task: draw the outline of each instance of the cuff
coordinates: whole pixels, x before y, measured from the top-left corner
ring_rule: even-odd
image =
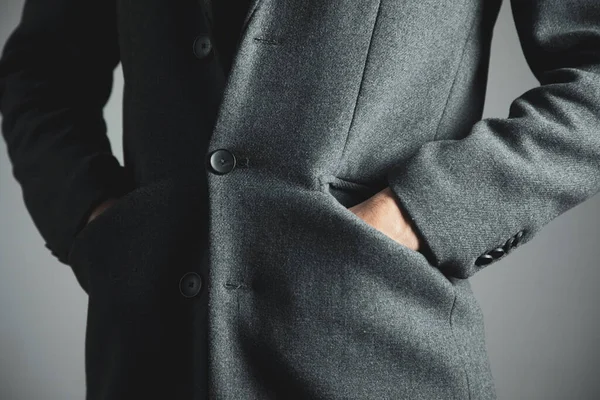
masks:
[[[499,194],[494,192],[491,185],[473,181],[482,169],[474,163],[469,165],[468,159],[458,167],[450,163],[446,164],[441,160],[447,160],[442,155],[446,146],[450,146],[457,141],[440,140],[426,143],[410,158],[395,165],[386,174],[387,181],[415,232],[421,239],[421,251],[430,263],[447,274],[462,279],[468,278],[484,267],[508,254],[517,245],[527,242],[531,236],[531,230],[525,225],[527,218],[519,213],[518,207],[512,207],[510,214],[503,214],[502,208],[511,204],[500,203]]]

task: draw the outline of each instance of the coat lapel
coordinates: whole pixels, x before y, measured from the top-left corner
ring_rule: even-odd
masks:
[[[250,0],[250,3],[244,20],[241,29],[241,33],[242,37],[245,33],[245,30],[248,23],[254,13],[259,4],[262,0]]]

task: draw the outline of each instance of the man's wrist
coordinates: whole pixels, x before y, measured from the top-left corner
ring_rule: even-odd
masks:
[[[117,198],[112,198],[112,197],[105,200],[95,207],[85,223],[88,223],[92,221],[92,220],[98,216],[108,208],[116,201],[117,201]]]
[[[400,217],[399,225],[403,237],[415,244],[410,247],[417,251],[421,251],[423,247],[421,237],[416,232],[412,224],[412,222],[406,213],[396,195],[389,186],[388,186],[377,194],[385,204],[386,207],[390,207],[394,209],[394,213]]]

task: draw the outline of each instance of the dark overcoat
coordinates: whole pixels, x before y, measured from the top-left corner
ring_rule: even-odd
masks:
[[[190,0],[27,0],[20,23],[6,43],[0,64],[2,127],[15,177],[22,186],[24,201],[50,252],[72,271],[89,297],[85,355],[87,399],[370,399],[483,400],[497,397],[486,351],[482,313],[468,279],[532,239],[551,220],[597,193],[600,187],[600,3],[596,0],[512,0],[512,10],[525,57],[540,84],[512,101],[507,118],[481,119],[493,28],[501,0],[254,0],[248,11],[230,73],[226,73],[213,42],[202,3]],[[347,208],[368,198],[389,185],[426,246],[420,252],[409,249],[360,219]],[[124,77],[123,118],[123,166],[113,157],[102,111],[111,91],[113,72],[120,61]],[[119,200],[89,224],[83,225],[94,206],[112,195]]]

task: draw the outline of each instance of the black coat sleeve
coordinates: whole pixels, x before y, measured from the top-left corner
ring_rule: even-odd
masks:
[[[84,225],[93,208],[107,197],[118,197],[130,190],[131,178],[112,153],[103,116],[103,109],[111,93],[114,69],[119,64],[119,50],[116,20],[116,3],[111,1],[39,0],[26,0],[20,21],[5,43],[0,60],[0,112],[2,116],[2,133],[6,143],[13,174],[21,187],[25,204],[47,247],[58,260],[66,265],[70,246],[75,236]]]

